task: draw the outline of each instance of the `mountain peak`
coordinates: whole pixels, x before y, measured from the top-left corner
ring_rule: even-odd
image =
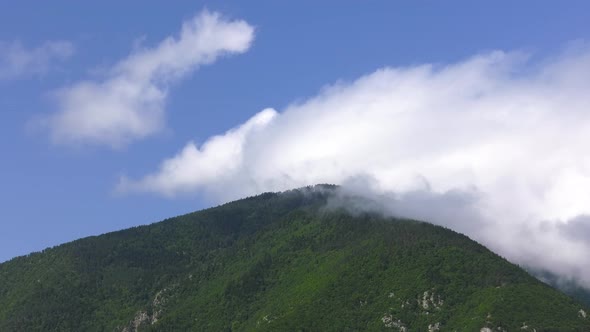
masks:
[[[25,330],[107,330],[130,331],[174,330],[231,331],[254,330],[311,330],[332,331],[355,330],[439,331],[584,330],[589,330],[588,308],[532,277],[526,272],[461,234],[430,224],[369,214],[352,215],[344,209],[325,209],[329,198],[339,187],[324,184],[278,193],[267,193],[152,224],[76,241],[0,264],[0,330],[12,331]]]

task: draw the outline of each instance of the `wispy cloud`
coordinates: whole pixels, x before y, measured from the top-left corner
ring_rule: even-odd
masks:
[[[35,48],[27,48],[18,41],[4,42],[0,42],[0,80],[8,80],[28,78],[34,76],[40,76],[47,73],[54,65],[71,57],[74,53],[75,49],[72,43],[65,41],[47,41]]]
[[[590,214],[590,156],[587,149],[590,137],[590,51],[578,50],[532,63],[523,54],[498,52],[478,55],[461,62],[447,65],[424,65],[400,68],[384,68],[355,81],[327,87],[315,97],[277,112],[268,109],[254,117],[255,129],[241,135],[242,127],[209,139],[200,146],[191,143],[178,155],[164,161],[159,170],[139,180],[123,179],[119,185],[120,191],[140,191],[171,195],[191,191],[203,191],[221,202],[265,191],[274,191],[318,183],[347,183],[356,178],[367,179],[364,192],[385,195],[389,213],[428,220],[465,232],[514,261],[578,278],[590,287],[590,267],[588,263],[590,240],[571,235],[588,229],[588,219],[581,216]]]
[[[165,103],[168,89],[171,84],[188,75],[202,65],[210,64],[223,55],[245,52],[249,48],[254,37],[254,28],[243,21],[226,19],[217,13],[204,11],[192,19],[183,23],[179,36],[166,38],[155,47],[137,50],[114,65],[108,72],[105,78],[98,81],[92,80],[82,81],[61,89],[56,93],[59,110],[46,120],[53,141],[57,143],[107,145],[113,147],[124,146],[132,141],[154,134],[165,126]]]

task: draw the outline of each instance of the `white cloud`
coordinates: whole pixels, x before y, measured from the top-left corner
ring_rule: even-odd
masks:
[[[588,230],[588,219],[579,216],[590,215],[590,82],[590,52],[583,50],[532,63],[523,54],[496,52],[475,56],[465,61],[445,66],[426,65],[403,68],[384,68],[350,83],[343,83],[328,87],[315,97],[277,113],[266,111],[239,128],[208,140],[199,148],[191,143],[177,156],[165,161],[159,171],[138,180],[123,180],[118,187],[124,191],[150,191],[167,195],[196,190],[203,191],[221,202],[266,191],[276,191],[318,183],[350,183],[351,179],[367,178],[365,193],[390,198],[383,203],[389,213],[428,220],[466,233],[514,261],[577,278],[590,288],[590,239],[571,236],[571,228]]]
[[[154,175],[149,175],[140,182],[131,182],[125,178],[121,179],[120,189],[126,191],[130,190],[151,191],[171,196],[179,192],[189,192],[201,186],[210,184],[213,179],[221,179],[228,175],[232,175],[239,170],[243,156],[243,145],[251,135],[263,128],[277,116],[276,110],[265,109],[237,128],[231,130],[223,135],[210,138],[199,150],[193,142],[189,142],[178,155],[164,162],[159,173]]]
[[[12,42],[0,42],[0,80],[20,79],[35,76],[39,76],[44,74],[54,66],[56,62],[61,62],[71,57],[74,52],[74,48],[73,44],[67,41],[48,41],[35,48],[27,49],[17,40]]]
[[[113,66],[102,81],[82,81],[61,89],[56,94],[60,110],[45,120],[54,142],[76,144],[87,143],[108,145],[114,147],[119,147],[158,132],[164,127],[165,103],[170,84],[189,74],[202,65],[211,64],[220,56],[247,51],[254,37],[254,28],[243,21],[230,21],[215,13],[204,11],[192,19],[183,23],[179,36],[166,38],[155,47],[137,50]]]

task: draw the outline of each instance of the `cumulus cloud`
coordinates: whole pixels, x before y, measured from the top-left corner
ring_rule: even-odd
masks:
[[[221,202],[266,191],[276,191],[318,183],[342,183],[365,196],[378,197],[379,206],[390,214],[426,220],[461,231],[485,244],[513,261],[575,278],[590,287],[590,239],[576,235],[587,231],[590,212],[590,93],[590,51],[581,49],[533,62],[525,54],[498,52],[477,55],[458,63],[382,69],[351,82],[342,82],[325,88],[318,95],[303,102],[291,105],[279,112],[265,110],[240,127],[206,141],[200,147],[192,143],[176,156],[165,161],[157,172],[136,180],[123,179],[119,185],[121,191],[146,191],[170,195],[191,191],[202,191]]]
[[[190,192],[201,186],[210,184],[211,179],[220,179],[228,175],[233,175],[242,166],[235,162],[242,159],[243,145],[248,139],[248,137],[263,128],[275,118],[277,114],[273,109],[265,109],[240,126],[227,132],[223,135],[212,137],[199,149],[194,142],[189,142],[179,154],[163,163],[159,173],[146,176],[141,182],[133,182],[123,177],[119,186],[121,190],[126,191],[130,190],[151,191],[171,196],[179,192]]]
[[[206,11],[183,23],[178,37],[169,37],[160,42],[156,47],[137,50],[110,68],[103,79],[82,81],[63,88],[56,92],[59,110],[45,120],[54,142],[79,144],[84,143],[107,145],[114,147],[122,146],[160,131],[164,126],[167,91],[171,84],[188,75],[200,66],[213,63],[220,56],[247,51],[254,37],[254,28],[245,22],[238,20],[232,21],[226,19],[219,14]]]
[[[25,78],[33,76],[39,76],[46,73],[57,63],[62,62],[72,56],[75,49],[72,43],[65,41],[47,41],[35,48],[27,49],[19,41],[7,42],[0,42],[0,80],[8,80]]]

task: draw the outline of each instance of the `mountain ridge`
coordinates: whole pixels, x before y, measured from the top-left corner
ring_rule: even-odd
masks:
[[[203,330],[222,331],[257,330],[441,330],[477,330],[487,328],[496,331],[520,329],[590,331],[590,320],[581,316],[589,311],[586,307],[537,280],[524,271],[465,236],[445,228],[418,221],[382,217],[371,213],[352,215],[343,210],[326,210],[325,205],[335,187],[323,185],[278,193],[266,193],[147,225],[78,240],[0,264],[0,330],[78,330],[101,331]]]

